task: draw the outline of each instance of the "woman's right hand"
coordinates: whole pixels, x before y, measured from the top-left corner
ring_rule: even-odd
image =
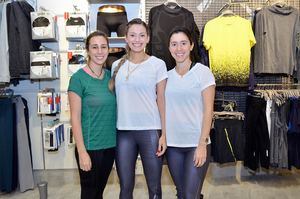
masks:
[[[89,155],[86,151],[84,152],[79,153],[79,157],[80,169],[84,171],[90,171],[92,166],[91,160]]]

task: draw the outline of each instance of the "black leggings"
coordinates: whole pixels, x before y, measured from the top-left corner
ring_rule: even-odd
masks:
[[[126,32],[126,26],[128,22],[127,17],[127,13],[125,12],[110,13],[98,12],[97,17],[97,30],[103,31],[105,33],[110,37],[112,32],[116,32],[118,37],[120,37],[125,36]]]
[[[81,199],[102,199],[103,197],[103,193],[112,168],[115,156],[115,148],[111,148],[99,150],[91,150],[87,151],[91,159],[92,165],[92,167],[90,171],[84,171],[80,169],[78,152],[76,147],[75,151],[75,155],[78,167],[80,179],[81,189]]]
[[[211,146],[207,144],[207,159],[203,166],[199,167],[195,167],[193,159],[196,147],[189,147],[185,148],[177,147],[168,147],[166,155],[168,163],[169,170],[177,190],[177,199],[196,199],[201,198],[201,191],[205,176],[210,162]]]
[[[245,149],[244,166],[245,166],[254,171],[260,167],[258,166],[268,169],[270,164],[270,156],[269,158],[270,150],[270,142],[267,124],[266,115],[266,101],[263,99],[251,96],[247,96],[246,119],[246,132]]]

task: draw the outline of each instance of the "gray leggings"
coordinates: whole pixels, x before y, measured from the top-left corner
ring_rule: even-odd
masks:
[[[166,155],[169,169],[171,175],[177,190],[177,199],[197,199],[201,198],[201,191],[204,180],[209,164],[210,160],[211,146],[207,144],[207,159],[204,165],[200,167],[195,167],[193,160],[194,153],[196,148],[194,147],[180,148],[182,147],[168,147]]]
[[[161,183],[162,161],[162,157],[157,157],[156,154],[158,146],[159,134],[160,134],[158,130],[147,130],[125,131],[121,131],[119,130],[117,134],[116,162],[117,171],[120,181],[120,199],[133,199],[133,192],[135,181],[135,167],[138,154],[139,153],[141,157],[144,172],[147,184],[149,196],[149,199],[161,199],[162,192],[161,191]]]

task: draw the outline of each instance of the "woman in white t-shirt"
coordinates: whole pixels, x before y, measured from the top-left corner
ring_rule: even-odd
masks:
[[[120,181],[120,199],[132,199],[135,179],[135,170],[136,160],[139,153],[141,158],[148,188],[149,198],[161,199],[161,184],[162,156],[166,149],[165,124],[165,100],[164,96],[167,74],[166,66],[164,62],[154,56],[150,56],[145,53],[144,49],[149,40],[149,31],[146,23],[139,19],[133,19],[127,24],[125,40],[127,44],[127,53],[119,60],[113,63],[112,68],[112,78],[110,84],[110,89],[115,90],[117,102],[117,130],[116,165],[117,171]]]
[[[199,63],[194,63],[191,54],[194,46],[190,32],[187,29],[178,27],[171,32],[169,39],[169,50],[176,63],[176,67],[168,72],[168,79],[165,93],[166,101],[166,133],[168,149],[166,153],[169,169],[177,190],[177,197],[180,199],[189,199],[202,198],[201,189],[208,168],[210,155],[210,141],[209,137],[212,121],[215,90],[215,82],[214,77],[209,68]]]

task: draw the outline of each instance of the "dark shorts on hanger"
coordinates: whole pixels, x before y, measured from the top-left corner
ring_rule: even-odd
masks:
[[[127,13],[125,12],[110,13],[98,12],[97,17],[97,30],[103,31],[105,33],[110,37],[112,32],[116,32],[118,37],[122,37],[125,36],[126,32],[126,26],[128,22],[127,17]]]
[[[113,62],[119,59],[124,55],[126,54],[126,52],[125,48],[110,48],[110,51],[108,57],[106,61],[106,69],[111,70],[111,69]]]

